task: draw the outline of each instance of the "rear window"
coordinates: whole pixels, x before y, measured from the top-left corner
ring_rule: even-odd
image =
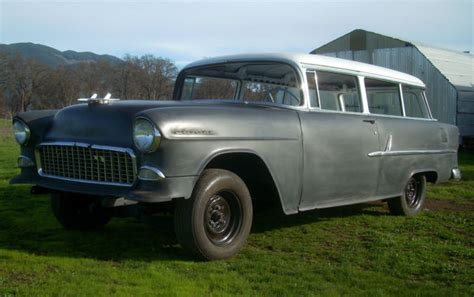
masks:
[[[370,113],[377,114],[399,116],[403,115],[399,91],[399,85],[395,83],[379,80],[365,78],[365,84],[369,108]]]
[[[410,117],[421,118],[429,118],[429,112],[424,99],[424,93],[423,89],[410,86],[403,85],[402,88],[405,107],[406,116]]]

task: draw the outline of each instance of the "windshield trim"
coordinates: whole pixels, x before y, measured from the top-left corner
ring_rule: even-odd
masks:
[[[299,109],[307,107],[307,100],[306,95],[304,90],[305,86],[305,82],[302,77],[302,73],[300,68],[287,62],[282,61],[270,60],[234,60],[230,61],[215,63],[211,63],[183,69],[180,71],[177,77],[173,94],[173,100],[180,101],[186,101],[181,99],[183,89],[184,81],[187,76],[187,72],[201,68],[204,68],[212,66],[217,66],[226,64],[231,63],[240,63],[257,64],[268,63],[281,64],[289,66],[294,72],[296,76],[297,86],[300,93],[301,101],[299,105],[295,106],[285,104],[269,102],[259,101],[247,101],[240,99],[240,87],[237,96],[232,101],[247,103],[260,104],[265,105],[278,106],[289,107]],[[242,81],[234,79],[234,80],[239,81],[239,88],[242,84]],[[217,76],[213,78],[219,78],[226,79],[226,78]],[[200,100],[194,100],[197,102]],[[220,100],[218,99],[212,99],[215,100]]]

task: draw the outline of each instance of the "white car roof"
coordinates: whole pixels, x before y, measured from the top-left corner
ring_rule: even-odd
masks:
[[[232,62],[255,61],[270,61],[287,63],[299,68],[304,68],[310,66],[315,66],[333,68],[357,72],[363,75],[398,81],[412,85],[419,86],[424,88],[425,84],[418,78],[408,74],[386,68],[364,63],[343,59],[319,55],[309,54],[283,53],[258,53],[254,54],[250,53],[248,54],[230,55],[210,58],[199,60],[188,65],[183,68],[184,69],[212,64],[218,64]]]

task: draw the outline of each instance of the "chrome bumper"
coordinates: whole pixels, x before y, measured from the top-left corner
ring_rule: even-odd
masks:
[[[459,168],[455,168],[453,169],[452,170],[451,175],[451,179],[453,179],[457,181],[461,179],[461,172]]]

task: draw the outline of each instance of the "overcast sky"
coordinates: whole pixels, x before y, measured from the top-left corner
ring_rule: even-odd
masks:
[[[461,51],[469,50],[473,52],[474,13],[473,0],[420,1],[314,1],[310,2],[266,1],[222,1],[218,2],[200,1],[150,1],[144,2],[124,1],[11,1],[0,0],[0,43],[32,42],[44,44],[62,50],[91,51],[102,54],[111,54],[121,57],[127,53],[135,55],[150,54],[170,58],[180,66],[200,58],[232,53],[281,51],[308,52],[338,37],[358,28],[440,47]]]

